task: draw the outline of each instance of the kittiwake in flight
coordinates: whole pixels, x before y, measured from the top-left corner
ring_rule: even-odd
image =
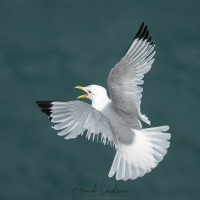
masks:
[[[93,101],[91,105],[78,100],[74,101],[36,101],[42,112],[48,115],[50,122],[56,123],[52,129],[59,130],[58,135],[63,136],[67,139],[75,138],[79,135],[86,133],[87,139],[93,139],[100,137],[100,141],[104,144],[109,144],[117,150],[110,170],[108,176],[111,177],[115,175],[117,180],[122,180],[135,179],[144,175],[156,167],[166,154],[170,144],[169,140],[172,134],[165,132],[170,128],[167,126],[162,126],[150,128],[142,128],[141,120],[150,125],[149,119],[142,113],[140,108],[142,93],[142,89],[139,85],[143,84],[143,77],[150,69],[154,61],[154,57],[155,53],[154,49],[155,45],[150,36],[147,27],[143,22],[131,44],[123,57],[111,70],[108,77],[107,83],[110,99],[105,88],[98,85],[90,85],[86,87],[76,86],[77,89],[83,90],[86,94],[79,96],[78,99],[83,98],[87,98]]]

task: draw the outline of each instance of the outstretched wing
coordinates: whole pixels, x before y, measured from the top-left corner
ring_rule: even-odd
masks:
[[[139,120],[141,120],[149,124],[151,123],[146,116],[141,114],[140,107],[142,94],[142,88],[137,85],[143,84],[143,75],[149,71],[154,60],[155,51],[154,50],[154,44],[149,36],[149,32],[146,25],[145,27],[143,22],[139,30],[130,46],[124,56],[111,70],[109,74],[107,82],[110,95],[114,108],[122,112],[127,115],[127,118],[137,120],[137,125],[132,128],[141,128],[141,124]]]
[[[97,136],[97,142],[98,140],[98,135],[101,134],[101,141],[104,145],[107,144],[116,145],[116,135],[115,135],[109,120],[104,115],[88,104],[80,101],[71,101],[67,102],[61,101],[35,101],[41,109],[41,111],[48,115],[50,121],[57,124],[52,127],[56,130],[62,130],[57,135],[63,136],[67,139],[75,138],[79,135],[83,135],[86,130],[86,136],[89,140],[92,136],[94,142],[95,136]]]

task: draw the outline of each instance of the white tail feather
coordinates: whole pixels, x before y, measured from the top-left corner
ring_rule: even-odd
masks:
[[[141,115],[141,120],[150,125],[151,123],[146,115],[142,114],[144,115]]]
[[[128,145],[121,144],[117,150],[115,157],[108,176],[111,177],[116,173],[116,179],[119,180],[124,179],[122,180],[135,179],[140,177],[149,172],[158,165],[158,162],[162,161],[163,157],[167,154],[167,149],[171,143],[168,141],[172,135],[169,133],[162,133],[170,128],[168,126],[164,126],[160,127],[157,127],[139,130],[133,130],[135,135],[134,140],[132,144]]]

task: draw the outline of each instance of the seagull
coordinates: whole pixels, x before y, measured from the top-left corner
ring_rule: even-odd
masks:
[[[122,58],[111,70],[108,76],[107,81],[108,90],[110,95],[108,96],[107,90],[101,86],[93,84],[85,87],[77,86],[75,88],[82,90],[86,93],[76,99],[87,98],[91,100],[91,105],[80,100],[70,101],[36,101],[36,104],[40,107],[41,111],[48,115],[49,120],[55,124],[51,127],[59,132],[56,135],[63,136],[67,139],[77,138],[77,136],[86,134],[86,138],[99,141],[104,144],[110,144],[116,151],[114,159],[108,175],[110,178],[115,175],[116,179],[125,181],[130,179],[132,180],[143,176],[157,166],[163,159],[167,152],[167,150],[170,145],[169,141],[171,134],[166,132],[170,126],[163,126],[147,128],[142,128],[142,122],[146,123],[150,125],[149,119],[142,113],[140,108],[143,89],[139,86],[143,84],[143,77],[150,69],[154,61],[155,49],[154,43],[149,35],[148,27],[143,22],[131,44]]]

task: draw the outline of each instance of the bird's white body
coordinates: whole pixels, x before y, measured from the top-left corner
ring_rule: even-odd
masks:
[[[98,137],[101,133],[101,143],[114,145],[116,149],[116,154],[108,176],[111,177],[116,173],[116,180],[122,180],[135,179],[142,176],[156,167],[158,163],[162,160],[165,155],[170,144],[169,141],[171,135],[165,132],[170,128],[167,126],[163,126],[144,129],[142,127],[141,121],[150,125],[150,122],[146,116],[142,114],[140,108],[142,93],[142,89],[139,85],[143,84],[143,75],[149,71],[154,60],[155,51],[154,46],[146,26],[143,23],[132,43],[122,59],[112,68],[108,77],[107,83],[110,95],[109,99],[106,89],[97,85],[92,85],[85,87],[79,86],[75,87],[82,90],[87,93],[77,98],[88,98],[92,101],[92,105],[79,101],[72,101],[68,102],[60,101],[40,101],[36,102],[43,112],[47,114],[52,122],[57,124],[52,127],[56,130],[60,130],[57,135],[63,136],[67,139],[75,138],[79,135],[82,135],[86,132],[87,139]]]
[[[107,94],[106,89],[100,86],[96,85],[91,85],[85,88],[86,92],[88,87],[91,89],[92,87],[94,92],[95,89],[96,93],[95,98],[91,98],[92,102],[92,107],[93,107],[100,112],[106,117],[107,117],[111,124],[113,128],[117,138],[119,138],[119,140],[121,144],[123,143],[127,144],[132,142],[131,139],[132,138],[131,135],[133,135],[131,128],[127,128],[127,124],[123,115],[119,115],[118,111],[115,109],[114,109],[112,101],[109,98]],[[90,98],[90,95],[87,97]]]
[[[85,86],[85,91],[92,91],[95,93],[95,97],[88,94],[88,98],[92,99],[92,106],[106,117],[107,117],[111,124],[114,129],[114,133],[117,137],[119,142],[117,146],[117,151],[112,166],[110,170],[109,175],[111,178],[116,172],[116,179],[118,180],[122,179],[124,180],[137,178],[138,176],[142,176],[148,172],[150,172],[152,168],[155,168],[159,162],[163,159],[163,156],[167,153],[167,149],[169,145],[170,134],[161,132],[168,130],[168,126],[157,127],[153,128],[143,129],[135,129],[131,126],[129,127],[130,121],[128,124],[122,115],[120,115],[114,107],[113,103],[109,98],[106,91],[103,87],[96,85],[91,85],[86,87]]]

